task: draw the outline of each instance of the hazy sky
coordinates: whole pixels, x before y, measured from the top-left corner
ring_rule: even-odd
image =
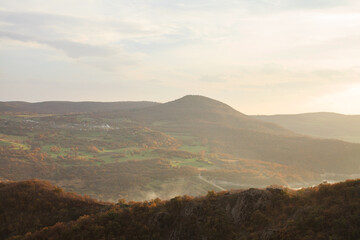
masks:
[[[66,100],[120,101],[125,100],[148,100],[164,102],[190,94],[199,94],[220,100],[247,114],[293,113],[319,111],[330,111],[360,114],[360,0],[176,0],[63,0],[59,1],[41,0],[0,0],[0,101],[19,100],[31,101]]]

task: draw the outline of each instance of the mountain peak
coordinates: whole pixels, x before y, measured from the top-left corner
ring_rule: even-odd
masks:
[[[205,96],[199,95],[186,95],[178,99],[174,100],[175,101],[189,101],[187,100],[196,101],[211,101],[220,102],[218,101],[213,99]]]
[[[187,95],[183,97],[166,103],[164,104],[167,105],[175,106],[178,108],[191,110],[192,109],[196,110],[198,112],[211,110],[212,111],[230,112],[235,112],[239,114],[235,109],[226,104],[211,98],[199,95]]]
[[[228,125],[232,122],[236,122],[241,119],[248,121],[254,121],[245,115],[239,112],[228,105],[219,101],[204,96],[196,95],[187,95],[181,98],[162,104],[153,107],[141,109],[132,112],[141,119],[146,119],[149,121],[162,121],[166,122],[171,121],[181,122],[183,123],[188,121],[193,122],[195,121],[200,122],[210,122],[218,124],[224,124]]]
[[[215,100],[205,96],[199,95],[186,95],[181,98],[177,99],[178,100],[210,100],[217,101]]]
[[[135,119],[139,121],[151,123],[162,124],[172,122],[182,126],[182,130],[187,128],[194,132],[194,128],[203,128],[207,124],[208,128],[210,125],[213,130],[215,125],[220,128],[245,129],[256,131],[269,132],[279,134],[288,134],[290,132],[276,125],[258,121],[238,111],[226,104],[210,98],[198,95],[185,95],[187,96],[169,102],[148,108],[138,109],[133,111],[127,112],[127,117]]]

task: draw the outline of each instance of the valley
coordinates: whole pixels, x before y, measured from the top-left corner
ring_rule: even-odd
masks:
[[[88,1],[0,0],[0,240],[360,240],[360,40],[360,0],[308,0],[216,0],[174,1],[142,0],[138,1],[94,0]]]
[[[29,112],[3,112],[0,116],[0,178],[4,180],[25,180],[34,178],[48,180],[66,190],[88,195],[98,200],[113,201],[123,198],[130,200],[142,200],[157,197],[165,199],[184,194],[195,196],[203,194],[210,190],[257,187],[264,187],[274,184],[293,187],[311,186],[325,180],[342,180],[357,173],[359,168],[360,144],[347,143],[336,140],[324,140],[307,137],[291,131],[272,123],[266,123],[245,115],[218,101],[200,96],[187,96],[168,103],[142,107],[82,113],[51,113],[49,109],[47,113]]]

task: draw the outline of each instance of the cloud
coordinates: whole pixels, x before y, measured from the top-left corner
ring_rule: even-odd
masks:
[[[292,1],[286,0],[278,0],[272,1],[274,0],[269,0],[266,2],[271,2],[276,6],[283,9],[310,9],[329,8],[346,5],[350,2],[347,0],[290,0]]]
[[[348,84],[358,81],[359,71],[353,68],[360,62],[358,33],[360,16],[356,10],[357,2],[353,0],[186,0],[138,0],[134,1],[98,0],[61,1],[35,0],[18,1],[4,0],[0,12],[0,67],[9,82],[16,78],[19,82],[34,81],[34,89],[40,80],[56,79],[57,83],[63,81],[63,86],[73,81],[74,93],[89,80],[93,83],[92,90],[103,89],[102,85],[110,86],[114,83],[121,82],[121,87],[111,93],[99,92],[96,96],[115,99],[119,96],[151,96],[155,91],[159,101],[170,100],[172,96],[196,92],[225,100],[233,106],[241,100],[250,105],[252,100],[259,107],[267,100],[272,109],[276,109],[276,105],[283,107],[295,98],[299,98],[301,91],[306,92],[305,96],[314,96],[337,84]],[[58,95],[56,87],[50,85],[48,91]],[[295,105],[285,109],[296,109]],[[36,91],[40,98],[42,92]],[[154,83],[153,78],[160,82]]]
[[[135,20],[131,20],[118,18],[113,18],[104,16],[95,18],[85,18],[63,15],[39,12],[17,12],[2,10],[0,8],[0,24],[2,31],[5,31],[29,36],[40,39],[55,41],[59,39],[64,39],[71,42],[80,42],[92,45],[111,44],[124,39],[157,36],[163,34],[163,29],[148,23],[139,19]]]
[[[241,7],[250,10],[264,11],[279,10],[306,9],[333,8],[331,7],[342,6],[348,4],[350,0],[195,0],[197,1],[189,0],[184,0],[180,1],[174,0],[163,1],[153,0],[139,0],[141,1],[136,1],[136,5],[153,9],[165,9],[177,11],[202,11],[231,9],[235,7],[237,8]],[[104,1],[109,4],[114,1]]]
[[[0,9],[0,21],[15,25],[33,26],[40,26],[58,24],[71,24],[78,23],[81,21],[77,18],[76,18],[64,15],[51,14],[47,13],[31,12],[15,12],[3,10]]]
[[[115,54],[110,48],[106,47],[93,46],[91,45],[74,42],[68,41],[63,41],[60,40],[56,41],[43,41],[42,43],[46,44],[51,47],[64,51],[68,56],[76,58],[78,57],[95,56],[99,56],[104,57]]]
[[[43,44],[48,46],[62,51],[66,53],[70,57],[76,58],[90,56],[99,56],[103,57],[113,55],[114,53],[109,47],[105,47],[95,46],[90,45],[81,43],[62,40],[53,41],[49,40],[43,40],[28,36],[13,33],[5,32],[0,32],[0,38],[7,38],[18,41],[25,42],[34,42],[39,44]]]
[[[216,75],[205,75],[199,78],[200,83],[201,82],[212,83],[219,83],[226,82],[226,80],[224,80],[224,77],[226,76]]]

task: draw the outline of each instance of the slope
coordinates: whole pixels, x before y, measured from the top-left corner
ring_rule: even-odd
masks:
[[[223,103],[213,99],[196,95],[188,95],[176,100],[155,106],[141,109],[135,109],[123,112],[123,113],[136,120],[141,122],[150,123],[164,127],[168,126],[173,126],[174,124],[188,128],[195,128],[204,125],[210,125],[214,124],[220,126],[234,128],[249,129],[255,131],[267,132],[281,134],[292,135],[291,132],[274,124],[258,121],[237,111],[229,106]]]
[[[215,153],[227,153],[237,157],[267,161],[296,166],[312,170],[319,173],[324,173],[328,172],[337,173],[357,173],[360,168],[360,144],[353,144],[335,140],[323,140],[300,135],[285,129],[275,124],[264,122],[245,115],[235,110],[227,105],[215,100],[200,96],[186,96],[180,99],[153,107],[116,112],[112,117],[126,117],[147,125],[154,129],[170,133],[195,135],[200,137],[204,137],[208,139],[211,147],[210,152]]]
[[[299,133],[322,138],[328,138],[339,139],[344,141],[360,143],[360,115],[346,115],[334,113],[318,112],[320,113],[311,113],[288,115],[257,116],[253,117],[259,120],[277,124],[291,130]]]
[[[75,194],[63,192],[61,188],[52,185],[48,182],[37,180],[30,180],[28,181],[18,182],[0,183],[0,239],[5,239],[12,236],[22,235],[28,232],[33,232],[47,226],[51,226],[58,222],[66,222],[78,219],[81,215],[96,213],[108,209],[110,205],[98,202],[92,199],[80,196]]]
[[[207,196],[193,199],[187,196],[174,198],[169,201],[162,201],[158,199],[148,202],[121,202],[110,210],[104,213],[83,217],[73,223],[59,223],[51,227],[18,239],[118,239],[239,239],[352,239],[358,239],[360,235],[360,223],[358,217],[360,213],[360,180],[355,180],[332,185],[324,184],[311,188],[295,191],[287,189],[271,188],[217,193],[209,192]]]

